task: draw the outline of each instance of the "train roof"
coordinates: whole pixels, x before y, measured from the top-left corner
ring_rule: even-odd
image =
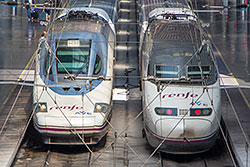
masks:
[[[107,20],[98,14],[91,11],[95,11],[96,8],[91,8],[90,11],[85,11],[85,8],[81,9],[73,10],[66,11],[58,17],[58,19],[54,24],[53,28],[52,29],[53,32],[61,34],[62,32],[65,33],[77,33],[81,32],[98,33],[102,34],[107,37],[110,32],[114,32],[112,33],[115,34],[115,31],[114,24],[110,23],[108,24]]]
[[[170,20],[166,20],[162,19],[164,20],[156,20],[152,22],[150,28],[150,32],[152,35],[152,40],[155,42],[173,43],[178,42],[176,43],[181,43],[181,42],[189,44],[200,44],[205,35],[203,31],[200,27],[196,21],[191,20],[179,21],[173,20],[175,21]]]
[[[101,27],[105,25],[104,23],[99,23],[92,21],[87,22],[83,22],[79,20],[73,20],[75,21],[71,21],[66,24],[65,25],[64,21],[58,22],[55,25],[52,30],[55,32],[61,33],[62,31],[65,32],[94,32],[101,33]]]
[[[190,9],[189,5],[187,0],[142,0],[140,1],[142,12],[143,21],[147,21],[149,17],[150,12],[158,8],[173,8],[186,9]]]
[[[117,1],[119,0],[71,0],[69,4],[68,3],[67,8],[71,8],[88,7],[102,9],[109,15],[109,18],[113,21],[111,22],[115,22],[117,18],[117,11],[116,5],[117,7]]]

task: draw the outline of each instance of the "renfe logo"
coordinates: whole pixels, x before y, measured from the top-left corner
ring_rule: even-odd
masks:
[[[166,94],[162,96],[163,100],[165,98],[181,98],[186,99],[191,97],[192,98],[199,96],[197,95],[199,94],[194,94],[190,92],[186,92],[188,93],[176,93],[178,94],[174,93]]]
[[[52,107],[51,106],[49,110],[56,109],[54,110],[59,110],[59,108],[64,110],[68,110],[72,111],[74,109],[78,110],[79,109],[83,109],[83,107],[82,106],[78,106],[74,105],[72,106],[62,106]]]

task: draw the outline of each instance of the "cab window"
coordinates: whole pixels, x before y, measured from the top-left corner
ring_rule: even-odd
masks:
[[[102,62],[100,57],[99,56],[98,54],[96,57],[94,68],[93,74],[96,75],[97,75],[101,72],[102,66]]]

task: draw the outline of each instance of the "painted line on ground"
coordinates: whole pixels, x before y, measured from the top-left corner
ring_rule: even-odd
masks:
[[[238,87],[239,85],[239,84],[237,80],[233,74],[231,70],[227,64],[221,53],[213,40],[211,35],[208,33],[208,36],[212,42],[215,48],[218,53],[218,54],[226,67],[226,68],[230,74],[233,80]],[[250,105],[246,97],[241,89],[242,88],[238,88],[239,91],[243,99],[247,105],[250,110]]]
[[[19,77],[17,81],[20,81],[22,77],[26,71],[30,64],[34,58],[36,54],[36,50],[34,53],[27,64]]]
[[[18,81],[20,81],[25,72],[34,58],[36,54],[36,50],[34,53],[27,64],[17,80]],[[0,111],[2,107],[3,106],[8,102],[8,101],[12,95],[14,91],[17,86],[18,85],[14,85],[10,92],[7,96],[4,101],[0,107]]]

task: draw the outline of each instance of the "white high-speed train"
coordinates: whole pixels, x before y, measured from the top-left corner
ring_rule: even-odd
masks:
[[[107,134],[108,122],[111,118],[113,79],[113,62],[115,54],[116,35],[115,24],[117,20],[117,11],[118,5],[117,0],[71,0],[57,18],[41,45],[41,50],[36,59],[35,76],[35,85],[33,91],[33,104],[35,109],[35,113],[33,117],[33,123],[36,130],[40,133],[45,144],[96,144]]]
[[[141,16],[140,21],[141,25],[140,46],[140,60],[142,95],[144,125],[144,130],[147,141],[152,147],[157,148],[161,151],[176,154],[192,154],[206,151],[214,145],[219,135],[219,125],[221,118],[220,103],[221,99],[219,78],[212,49],[206,33],[203,30],[197,17],[192,11],[188,3],[183,0],[159,0],[155,1],[149,0],[141,0]]]

